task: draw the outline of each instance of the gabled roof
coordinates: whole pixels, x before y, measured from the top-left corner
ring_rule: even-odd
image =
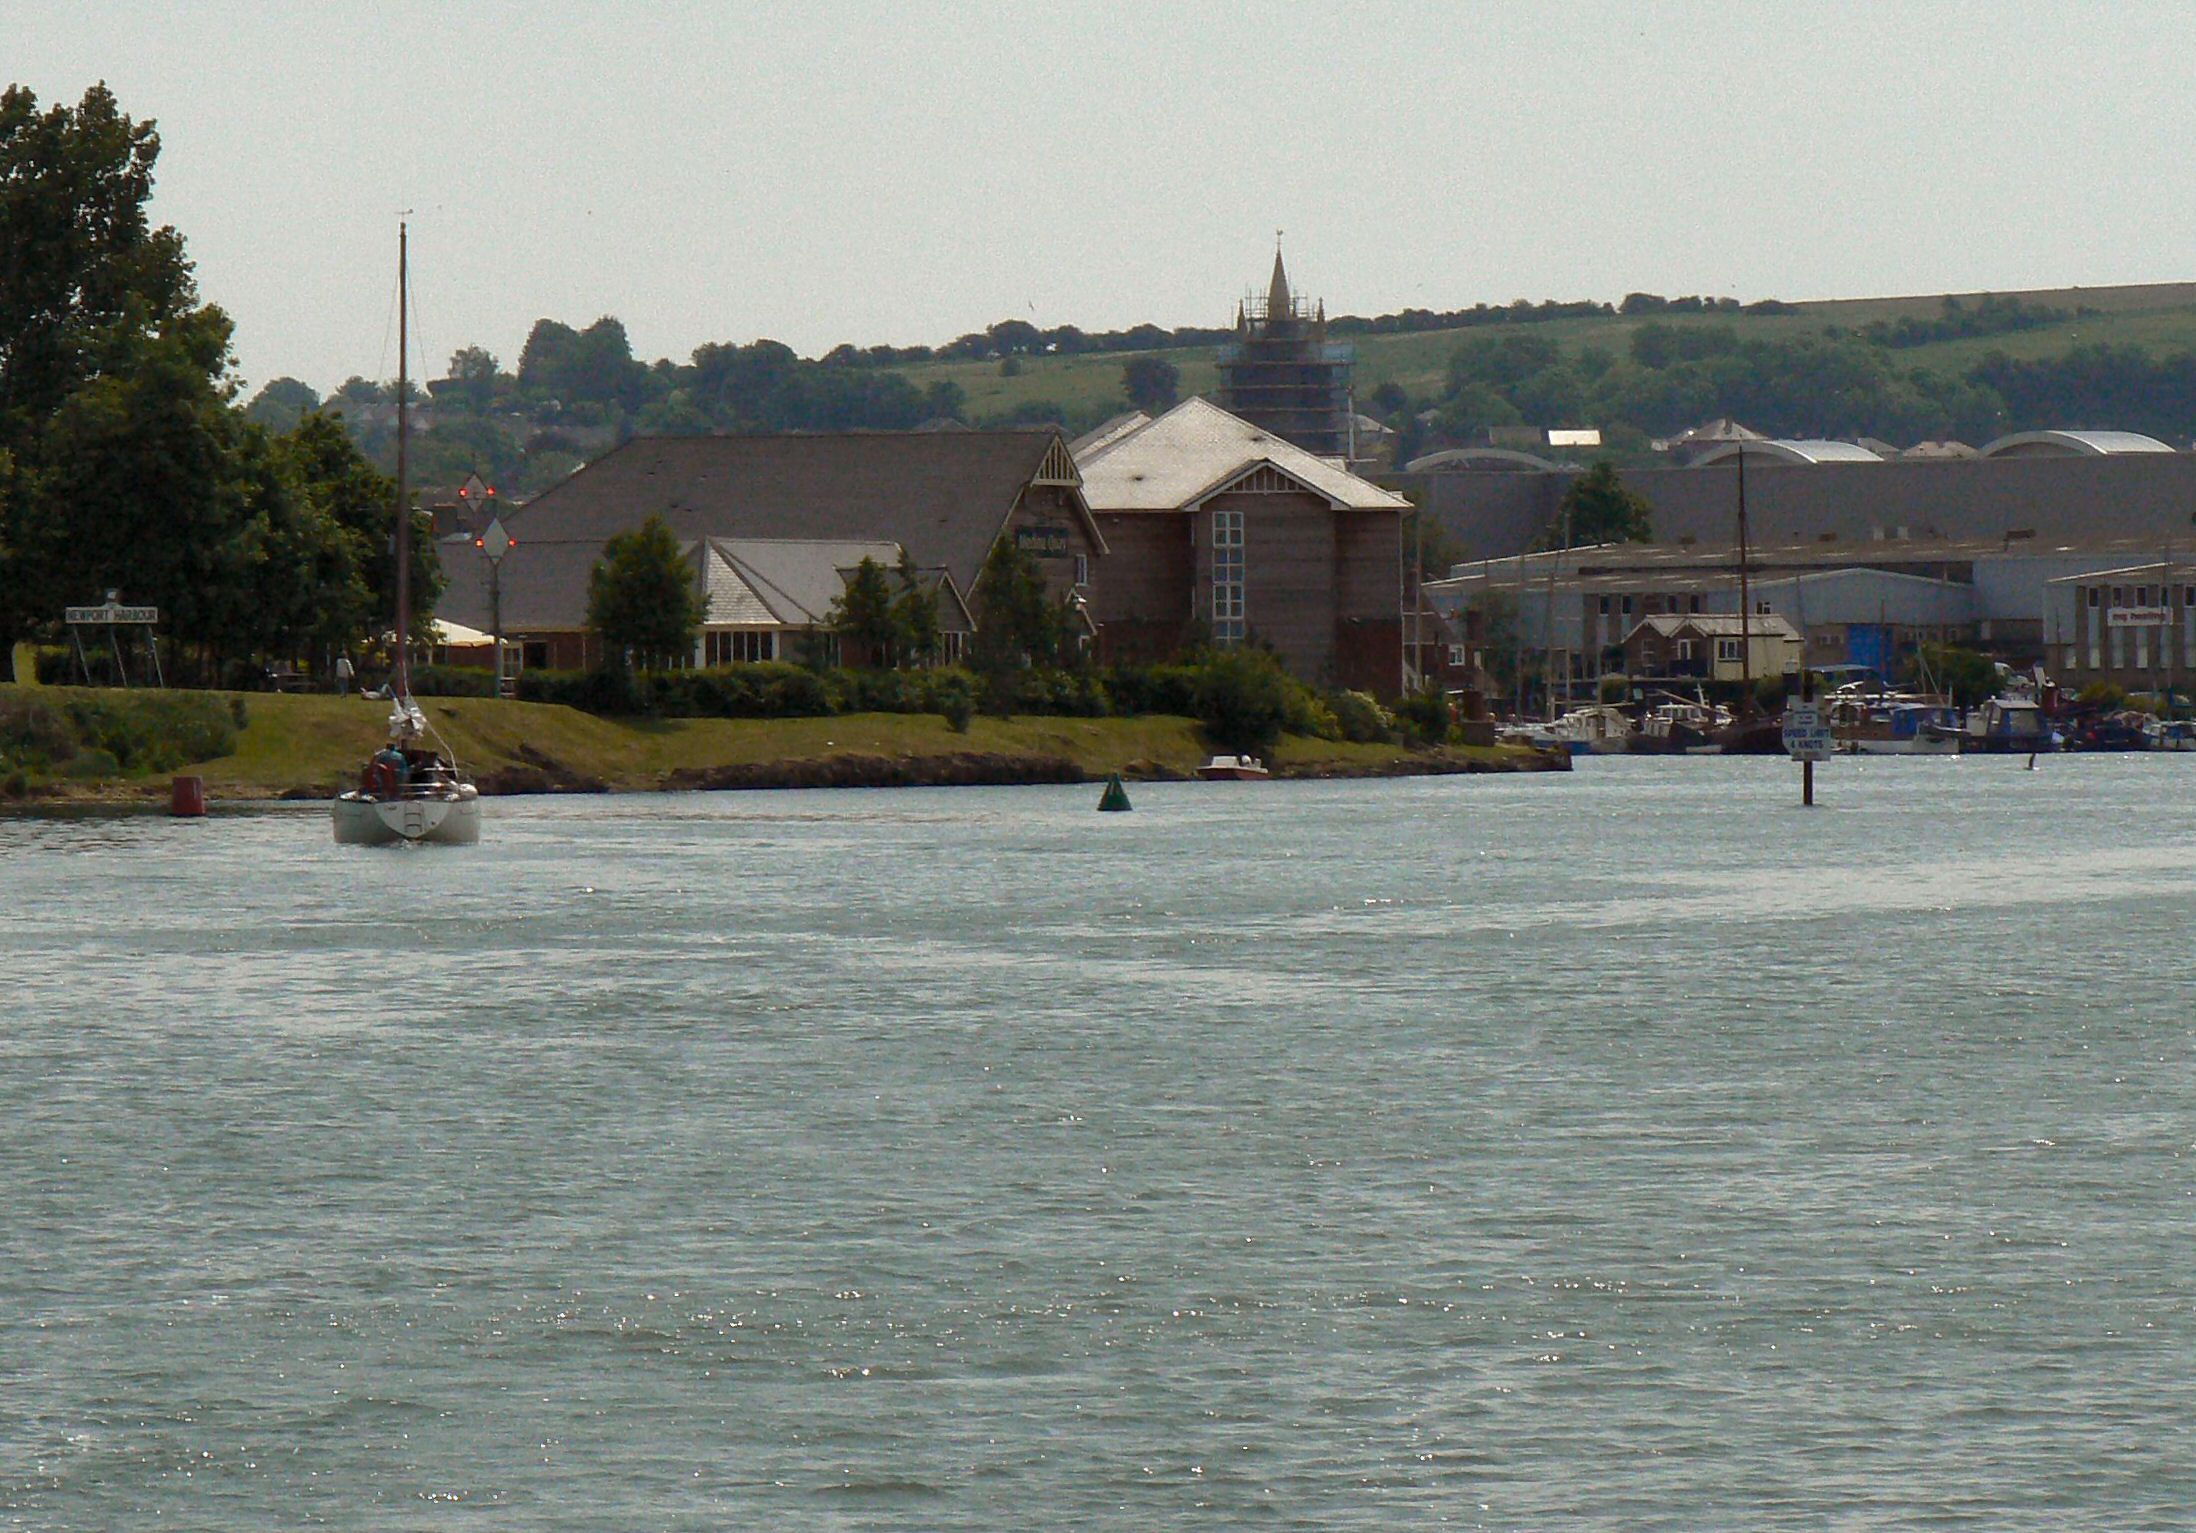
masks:
[[[694,437],[636,437],[530,501],[511,526],[524,551],[561,543],[600,544],[658,514],[683,541],[749,538],[898,543],[921,565],[948,568],[960,590],[969,590],[1025,485],[1054,478],[1060,435],[1051,431],[973,431],[921,433],[867,432]],[[1072,485],[1064,486],[1095,548],[1103,550],[1102,539]]]
[[[1150,423],[1152,417],[1140,410],[1133,410],[1113,417],[1071,442],[1069,448],[1079,465],[1099,449]]]
[[[706,621],[712,624],[773,623],[801,627],[827,621],[832,605],[845,591],[846,575],[867,557],[890,571],[898,566],[902,549],[895,543],[858,541],[708,538],[702,546],[706,553],[702,576],[710,607]]]
[[[1405,510],[1411,503],[1200,398],[1191,398],[1154,420],[1119,430],[1079,455],[1085,499],[1095,512],[1188,510],[1263,464],[1328,501],[1336,509]]]
[[[1705,638],[1739,638],[1748,634],[1755,638],[1797,640],[1800,636],[1785,618],[1772,614],[1756,614],[1747,619],[1737,614],[1659,614],[1642,618],[1623,637],[1626,644],[1644,629],[1666,639],[1689,631]]]

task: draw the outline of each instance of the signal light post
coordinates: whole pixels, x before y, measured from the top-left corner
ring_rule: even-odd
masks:
[[[503,559],[516,544],[502,524],[500,517],[492,513],[486,528],[474,537],[474,545],[487,559],[490,569],[491,622],[494,660],[495,695],[499,698],[507,696],[509,679],[506,670],[500,607],[500,567]],[[477,476],[472,476],[459,492],[460,499],[482,504],[493,500],[494,488],[482,486]]]

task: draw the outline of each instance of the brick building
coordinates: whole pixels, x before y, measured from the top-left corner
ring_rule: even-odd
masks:
[[[1125,662],[1161,661],[1204,639],[1223,646],[1252,641],[1271,645],[1293,672],[1309,681],[1394,696],[1413,681],[1406,659],[1404,521],[1409,501],[1202,399],[1191,399],[1156,419],[1136,413],[1107,424],[1073,445],[1083,490],[1108,553],[1090,597],[1102,657]]]
[[[491,628],[499,595],[502,630],[530,666],[579,667],[600,663],[600,644],[586,626],[589,575],[608,539],[659,515],[688,548],[710,608],[694,655],[697,663],[790,656],[789,637],[818,627],[845,572],[865,555],[887,564],[902,549],[939,591],[949,653],[963,644],[978,577],[994,544],[1010,538],[1035,560],[1056,598],[1084,595],[1106,546],[1083,496],[1080,473],[1061,436],[1046,430],[634,438],[504,517],[517,545],[502,562],[499,592],[492,592],[489,569],[462,534],[441,549],[449,583],[437,615],[475,629]]]

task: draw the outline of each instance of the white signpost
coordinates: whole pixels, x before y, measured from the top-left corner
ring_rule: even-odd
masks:
[[[1825,711],[1812,699],[1789,698],[1784,716],[1781,735],[1783,745],[1792,758],[1803,765],[1803,806],[1812,807],[1814,803],[1813,779],[1815,763],[1830,759],[1833,743]]]
[[[83,629],[104,627],[115,661],[117,678],[124,687],[130,684],[118,630],[122,628],[141,628],[145,630],[145,644],[156,685],[164,686],[156,638],[152,631],[159,621],[159,608],[149,605],[125,605],[118,601],[116,592],[109,590],[100,605],[66,606],[63,619],[70,630],[84,685],[92,685],[92,678],[83,640]]]
[[[1834,745],[1825,713],[1815,702],[1793,699],[1788,702],[1783,720],[1782,744],[1793,760],[1805,763],[1827,761],[1833,753]]]

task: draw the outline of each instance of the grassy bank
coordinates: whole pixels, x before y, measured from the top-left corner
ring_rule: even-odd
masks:
[[[557,705],[475,699],[422,699],[422,709],[484,786],[512,791],[555,789],[649,790],[731,779],[743,768],[752,781],[853,781],[1058,780],[1072,772],[1093,780],[1116,770],[1132,777],[1187,776],[1211,754],[1194,722],[1177,717],[976,719],[966,734],[956,734],[937,716],[881,714],[775,720],[669,719],[611,720]],[[330,794],[353,780],[360,764],[382,739],[388,704],[355,698],[236,693],[244,719],[227,754],[173,768],[203,776],[213,797],[235,799]],[[1504,749],[1415,752],[1405,748],[1288,737],[1273,754],[1277,771],[1307,775],[1385,775],[1416,770],[1502,769],[1533,765],[1529,754]],[[164,795],[170,771],[162,769],[32,779],[35,790],[57,796],[122,799]],[[0,704],[36,699],[51,706],[79,696],[152,708],[159,694],[0,687]]]

